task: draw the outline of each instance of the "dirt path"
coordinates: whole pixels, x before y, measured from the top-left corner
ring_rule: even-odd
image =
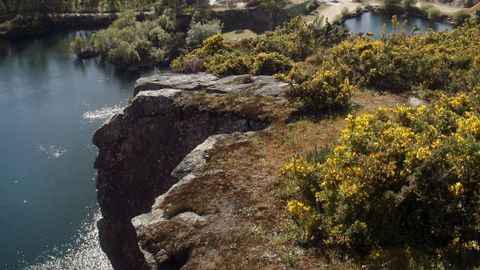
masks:
[[[321,8],[318,12],[318,14],[322,16],[330,22],[333,22],[336,17],[341,14],[342,9],[346,8],[350,11],[354,11],[357,7],[361,5],[360,3],[354,3],[350,0],[343,0],[333,1],[329,0],[325,2],[327,3],[327,8]]]
[[[357,7],[362,5],[359,3],[355,3],[350,0],[327,0],[326,3],[327,6],[325,8],[321,8],[318,12],[318,14],[323,16],[331,22],[339,15],[341,14],[342,9],[347,8],[350,12],[354,11]],[[448,15],[452,15],[456,12],[464,9],[460,7],[457,7],[449,5],[437,3],[428,3],[439,9],[442,14]],[[374,5],[378,5],[381,4],[377,1],[369,1],[363,4]],[[421,8],[426,2],[421,1],[416,3],[415,6]]]

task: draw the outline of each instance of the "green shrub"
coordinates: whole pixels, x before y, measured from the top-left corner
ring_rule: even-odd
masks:
[[[313,50],[315,41],[313,35],[312,28],[307,25],[300,17],[296,17],[274,31],[270,31],[252,40],[252,46],[254,53],[262,53],[260,52],[269,53],[278,52],[288,57],[293,60],[298,61],[304,60]]]
[[[178,50],[182,47],[182,36],[169,30],[170,23],[161,20],[168,18],[169,16],[165,14],[156,20],[147,20],[140,22],[136,20],[133,12],[125,12],[106,29],[95,32],[89,39],[75,38],[71,45],[74,50],[80,56],[95,55],[99,54],[106,60],[115,64],[127,66],[144,61],[155,61],[160,63],[165,61],[173,55],[178,54]]]
[[[274,74],[278,72],[288,72],[293,61],[303,61],[307,56],[320,47],[329,47],[349,37],[349,32],[344,28],[328,23],[317,22],[307,25],[301,18],[297,17],[279,27],[274,31],[267,32],[263,35],[252,38],[242,40],[234,44],[230,43],[227,39],[220,35],[215,35],[208,38],[203,42],[202,46],[172,61],[171,66],[174,71],[181,71],[184,61],[190,61],[193,59],[201,59],[203,64],[207,65],[214,62],[206,70],[211,70],[217,74],[232,74],[232,72],[243,72],[246,64],[250,73],[257,74]],[[220,58],[229,62],[224,65],[219,65]],[[209,59],[218,54],[214,59]]]
[[[82,54],[85,50],[86,52],[86,45],[87,43],[84,38],[80,37],[81,36],[77,36],[72,40],[70,45],[72,49],[77,55]]]
[[[457,25],[461,25],[466,22],[470,18],[470,14],[462,10],[455,12],[452,18],[454,23]]]
[[[357,117],[347,116],[347,123],[337,144],[327,157],[317,163],[310,163],[301,157],[285,165],[284,172],[292,182],[292,198],[287,207],[304,232],[305,240],[326,247],[336,248],[365,259],[386,261],[384,255],[396,250],[413,254],[412,261],[397,269],[405,269],[415,264],[423,266],[417,269],[434,269],[442,264],[446,269],[469,269],[480,266],[480,172],[477,167],[480,162],[480,100],[477,94],[470,95],[461,94],[451,98],[444,97],[436,104],[429,106],[383,109],[374,114],[364,114]]]
[[[124,65],[136,63],[140,61],[140,56],[133,45],[122,40],[118,42],[117,42],[115,46],[111,49],[108,52],[107,60],[112,63],[117,64]]]
[[[236,52],[223,52],[225,53],[220,53],[208,58],[204,64],[208,72],[221,77],[231,75],[240,74],[244,74],[248,73],[248,63],[249,63],[247,55]]]
[[[306,111],[318,113],[341,111],[347,108],[350,103],[350,98],[353,93],[355,88],[350,84],[349,80],[341,71],[330,65],[325,65],[330,67],[319,71],[312,76],[313,72],[296,66],[292,70],[289,75],[285,77],[295,84],[291,89],[287,91],[286,96],[291,102],[299,102]]]
[[[204,42],[202,47],[195,50],[190,54],[192,55],[196,54],[202,57],[210,57],[222,51],[232,51],[233,49],[231,44],[223,35],[219,34],[217,34],[206,39]]]
[[[222,26],[219,21],[212,21],[204,23],[199,22],[191,24],[190,28],[187,33],[186,44],[189,49],[194,49],[199,47],[202,45],[203,41],[212,36],[221,33]]]
[[[391,91],[400,91],[422,89],[455,91],[461,91],[479,84],[472,75],[480,46],[480,31],[477,27],[465,25],[448,32],[436,32],[430,31],[423,35],[406,35],[400,32],[384,36],[381,40],[363,37],[356,37],[342,42],[328,51],[325,55],[329,55],[336,66],[344,70],[352,83],[367,87]]]
[[[427,18],[431,20],[437,20],[439,19],[441,15],[441,11],[437,8],[431,5],[427,5],[424,9],[427,15]]]
[[[277,52],[271,53],[260,53],[253,57],[253,60],[250,69],[250,73],[256,75],[261,75],[259,74],[268,75],[272,75],[278,73],[282,73],[287,72],[291,69],[292,65],[292,61],[285,56]]]

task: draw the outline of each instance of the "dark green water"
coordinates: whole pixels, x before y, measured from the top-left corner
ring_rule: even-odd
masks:
[[[95,194],[95,173],[93,165],[97,150],[91,143],[92,134],[110,114],[126,104],[126,98],[132,94],[133,83],[138,77],[152,71],[132,73],[122,72],[96,59],[78,61],[69,48],[69,42],[76,32],[43,36],[0,44],[0,247],[0,269],[20,269],[30,266],[34,269],[109,269],[107,261],[97,244],[97,234],[94,224],[99,215]]]
[[[349,27],[349,28],[352,33],[362,33],[371,32],[375,33],[375,37],[379,38],[383,30],[385,24],[388,33],[392,32],[392,16],[377,12],[367,12],[355,18],[347,19],[344,24]],[[399,22],[403,22],[407,18],[406,30],[405,28],[406,33],[410,34],[416,25],[423,34],[430,29],[434,31],[440,31],[451,30],[452,26],[449,24],[434,22],[424,18],[416,17],[411,17],[405,18],[401,16],[398,16]]]

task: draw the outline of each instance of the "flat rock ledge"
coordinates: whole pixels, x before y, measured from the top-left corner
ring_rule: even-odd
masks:
[[[152,236],[152,232],[163,226],[163,222],[174,220],[187,226],[204,223],[209,217],[192,209],[178,209],[165,215],[162,204],[163,198],[197,177],[198,170],[208,163],[208,152],[226,140],[232,143],[242,142],[248,132],[265,129],[273,122],[283,119],[290,109],[282,95],[290,86],[269,76],[256,76],[244,75],[219,78],[209,74],[160,74],[151,77],[139,79],[135,86],[135,97],[130,105],[107,121],[94,135],[93,142],[99,150],[95,165],[98,170],[97,183],[97,197],[102,213],[102,218],[98,223],[101,247],[108,256],[114,269],[179,269],[178,265],[183,265],[189,251],[186,246],[177,249],[161,248],[161,243]],[[206,175],[219,173],[210,169]]]
[[[160,74],[149,77],[138,79],[134,88],[134,93],[136,96],[139,92],[147,90],[156,90],[170,88],[185,90],[204,90],[209,93],[217,93],[221,94],[238,93],[246,91],[250,91],[258,95],[277,96],[281,95],[289,88],[289,84],[274,79],[270,76],[260,76],[244,75],[228,76],[223,78],[219,78],[213,75],[204,73],[192,74],[175,74],[168,73],[164,74]]]

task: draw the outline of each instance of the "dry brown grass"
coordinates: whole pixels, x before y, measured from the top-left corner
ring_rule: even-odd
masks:
[[[203,174],[175,191],[163,202],[170,217],[185,211],[192,211],[206,217],[208,221],[197,226],[190,226],[173,221],[159,227],[153,237],[159,246],[172,250],[188,249],[190,253],[188,262],[182,269],[345,269],[361,269],[361,265],[332,254],[318,254],[322,251],[301,248],[298,241],[299,235],[286,209],[288,180],[278,175],[283,165],[297,155],[304,155],[313,149],[318,149],[334,143],[344,126],[344,116],[334,116],[319,120],[305,118],[292,122],[290,118],[291,108],[284,104],[278,108],[279,103],[272,102],[276,106],[277,120],[266,130],[257,132],[245,141],[234,143],[228,140],[220,143],[211,153]],[[356,94],[354,98],[355,105],[352,113],[357,113],[374,110],[379,107],[396,105],[405,103],[406,98],[390,94],[380,94],[370,91],[365,91]]]

